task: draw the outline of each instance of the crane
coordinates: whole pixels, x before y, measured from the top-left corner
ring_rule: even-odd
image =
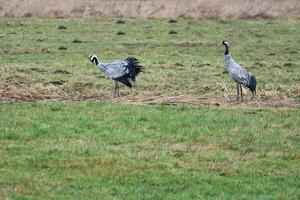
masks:
[[[123,61],[121,60],[116,60],[112,62],[108,63],[104,63],[100,62],[96,55],[92,55],[91,57],[90,55],[90,61],[95,64],[97,68],[101,71],[110,79],[115,81],[115,85],[114,96],[115,98],[120,96],[119,89],[119,82],[120,82],[131,88],[132,86],[131,81],[135,82],[135,79],[138,74],[143,71],[143,66],[140,65],[138,60],[137,59],[133,57],[129,57]]]
[[[245,87],[249,88],[252,93],[252,99],[256,93],[256,77],[249,72],[244,68],[242,66],[235,62],[231,55],[229,51],[229,44],[227,41],[223,41],[222,44],[223,45],[225,46],[225,54],[224,52],[225,66],[227,72],[228,70],[229,75],[237,84],[237,101],[239,101],[239,93],[241,97],[241,101],[243,101],[242,85]]]

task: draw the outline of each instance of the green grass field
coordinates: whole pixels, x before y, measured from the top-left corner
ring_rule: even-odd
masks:
[[[0,192],[4,198],[21,199],[75,199],[224,199],[299,199],[300,147],[299,133],[300,111],[288,109],[230,109],[181,106],[139,106],[91,102],[66,102],[64,103],[1,103],[1,129]]]
[[[273,20],[212,20],[178,19],[176,23],[170,23],[165,19],[125,19],[125,24],[117,24],[117,19],[19,19],[1,18],[0,23],[0,168],[0,199],[229,199],[275,199],[300,199],[300,56],[300,20],[281,21]],[[93,53],[105,62],[130,56],[138,58],[146,70],[137,79],[137,83],[132,90],[121,86],[121,99],[112,100],[114,83],[103,76],[87,58]],[[224,72],[223,56],[224,47],[218,44],[225,39],[230,41],[232,53],[235,59],[253,73],[258,78],[258,94],[254,100],[250,100],[251,94],[245,90],[246,103],[234,103],[236,85]],[[117,35],[121,30],[126,35]],[[168,34],[174,30],[178,34]],[[63,25],[67,29],[58,29]]]

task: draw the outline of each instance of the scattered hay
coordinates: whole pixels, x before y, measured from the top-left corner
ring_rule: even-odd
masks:
[[[252,101],[238,102],[228,99],[215,99],[207,97],[191,96],[179,95],[181,96],[151,96],[153,97],[145,96],[125,96],[115,99],[110,95],[104,94],[106,93],[91,94],[73,93],[61,92],[57,95],[53,95],[49,94],[47,90],[35,90],[19,83],[21,88],[16,89],[8,84],[5,84],[0,87],[0,100],[9,101],[19,101],[23,102],[34,101],[46,101],[44,100],[61,101],[68,100],[75,101],[98,100],[109,100],[115,102],[127,104],[147,105],[169,105],[176,106],[181,105],[204,106],[210,106],[238,108],[266,108],[270,107],[277,108],[283,107],[290,108],[300,108],[300,101],[290,100],[266,101],[262,100]],[[247,114],[255,114],[253,113],[244,113]]]
[[[19,101],[23,102],[34,101],[60,101],[69,100],[74,101],[97,100],[107,100],[120,103],[129,104],[167,105],[175,105],[173,106],[182,105],[205,106],[214,106],[238,108],[263,108],[270,107],[277,108],[281,107],[294,108],[300,108],[300,101],[295,99],[287,98],[289,97],[274,99],[274,93],[269,99],[264,92],[252,100],[246,100],[243,102],[235,102],[235,95],[228,95],[222,98],[218,98],[209,96],[198,96],[184,95],[175,93],[171,93],[167,95],[161,95],[161,93],[155,91],[151,93],[147,92],[136,95],[129,93],[119,98],[115,99],[105,89],[99,92],[90,92],[87,94],[84,93],[85,89],[94,87],[93,83],[84,83],[76,84],[72,87],[78,87],[76,91],[74,88],[70,90],[64,80],[55,80],[47,82],[47,84],[32,84],[30,76],[22,74],[20,75],[10,76],[1,80],[0,91],[0,100],[5,101]],[[250,115],[254,113],[246,113]]]
[[[300,108],[300,102],[293,100],[289,100],[267,101],[259,100],[239,102],[227,98],[221,99],[216,99],[209,97],[203,97],[193,96],[182,95],[178,96],[159,96],[147,97],[143,96],[133,97],[122,97],[114,101],[129,104],[138,104],[161,105],[182,105],[205,106],[209,106],[232,107],[242,107],[257,108],[274,107],[276,108],[281,107],[296,108]]]
[[[92,94],[88,95],[82,94],[72,94],[64,92],[60,92],[59,94],[55,95],[49,94],[49,92],[47,89],[41,90],[35,90],[22,84],[20,84],[18,89],[14,88],[12,85],[4,84],[0,87],[0,100],[5,101],[29,102],[34,101],[62,101],[69,100],[73,101],[86,100],[105,100],[110,98],[101,93],[99,94]]]

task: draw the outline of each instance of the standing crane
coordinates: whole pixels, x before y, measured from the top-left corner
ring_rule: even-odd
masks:
[[[95,64],[98,69],[105,73],[106,76],[110,79],[115,81],[115,84],[114,97],[118,97],[120,96],[119,91],[119,82],[120,82],[131,88],[132,86],[131,81],[135,82],[135,78],[141,71],[142,73],[143,66],[139,65],[139,61],[136,58],[130,57],[123,61],[119,60],[114,61],[110,63],[103,63],[99,61],[96,55],[92,55],[91,57],[90,55],[90,61]]]
[[[241,101],[243,101],[242,85],[248,88],[249,88],[252,93],[252,99],[256,93],[256,77],[249,72],[240,65],[236,63],[229,52],[229,43],[225,41],[222,42],[222,43],[225,47],[224,60],[225,58],[225,67],[228,72],[230,76],[237,84],[237,101],[239,101],[239,92],[241,96]]]

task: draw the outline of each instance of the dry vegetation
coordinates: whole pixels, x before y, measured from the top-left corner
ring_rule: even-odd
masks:
[[[132,17],[159,18],[163,17],[172,18],[176,17],[193,18],[300,18],[300,0],[183,0],[123,0],[62,0],[29,0],[25,1],[19,0],[0,0],[0,16],[5,17],[30,17],[55,18],[78,17],[100,16],[101,17]]]
[[[89,54],[96,53],[104,62],[116,59],[122,59],[131,56],[137,57],[145,67],[146,71],[138,77],[137,83],[132,90],[121,86],[121,98],[116,100],[124,103],[147,104],[184,104],[241,107],[300,107],[299,63],[300,53],[298,36],[300,31],[298,20],[214,20],[178,19],[171,23],[166,19],[125,19],[121,25],[117,19],[99,19],[1,19],[0,24],[2,41],[0,45],[0,100],[9,101],[31,101],[42,100],[55,101],[70,100],[75,101],[112,99],[113,82],[107,79],[88,60]],[[224,37],[232,43],[232,52],[235,58],[258,78],[258,92],[256,98],[250,100],[251,94],[244,89],[246,104],[237,104],[235,100],[236,89],[235,85],[228,75],[223,73],[224,63],[223,58],[224,48],[218,44]],[[117,35],[121,30],[126,35]],[[169,34],[172,30],[178,34]]]

